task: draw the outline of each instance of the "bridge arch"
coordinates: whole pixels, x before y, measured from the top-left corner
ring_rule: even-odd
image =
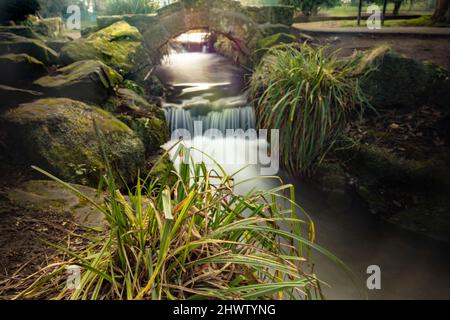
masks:
[[[256,48],[258,40],[264,37],[265,26],[276,24],[292,25],[293,21],[293,7],[281,5],[260,7],[252,6],[243,6],[239,1],[229,0],[180,0],[158,10],[156,14],[144,14],[117,16],[110,16],[98,17],[97,22],[98,26],[102,28],[120,20],[125,21],[139,29],[143,37],[143,48],[136,58],[136,72],[141,73],[159,58],[160,49],[170,40],[188,31],[201,29],[221,34],[232,40],[244,55],[250,55]]]

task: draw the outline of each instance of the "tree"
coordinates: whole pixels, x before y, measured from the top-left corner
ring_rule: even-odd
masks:
[[[30,15],[35,15],[39,11],[40,7],[38,0],[0,0],[0,23],[2,24],[6,23],[10,21],[19,22],[24,21]]]
[[[284,2],[295,7],[295,9],[299,10],[307,17],[317,14],[321,7],[331,7],[336,6],[339,2],[339,0],[285,0]]]
[[[394,4],[393,15],[398,15],[402,4],[404,0],[393,0]]]
[[[432,19],[434,22],[449,23],[450,23],[450,0],[437,0],[435,10]]]

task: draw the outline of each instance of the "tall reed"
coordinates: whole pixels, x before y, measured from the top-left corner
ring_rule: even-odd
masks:
[[[293,174],[311,174],[336,143],[342,132],[347,118],[350,114],[360,112],[362,106],[367,106],[367,100],[360,87],[357,75],[358,71],[358,60],[356,56],[349,59],[339,59],[336,53],[326,54],[324,48],[314,48],[306,44],[301,45],[295,44],[277,46],[270,49],[252,76],[250,87],[256,107],[259,128],[280,129],[280,149],[284,166]]]

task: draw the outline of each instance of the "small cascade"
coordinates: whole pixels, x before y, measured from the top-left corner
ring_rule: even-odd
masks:
[[[202,121],[203,134],[207,129],[217,129],[225,134],[227,129],[243,129],[244,131],[250,129],[255,128],[255,116],[253,108],[249,106],[244,107],[234,108],[228,108],[218,111],[210,111],[205,114],[196,114],[191,110],[187,110],[182,108],[172,107],[165,109],[167,122],[170,124],[170,131],[172,132],[178,129],[186,129],[194,136],[194,121]]]

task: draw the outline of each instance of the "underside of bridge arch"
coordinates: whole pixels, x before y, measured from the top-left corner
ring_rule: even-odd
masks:
[[[143,32],[144,46],[150,56],[154,57],[158,55],[160,48],[170,40],[185,32],[201,29],[221,34],[235,42],[243,54],[250,55],[259,40],[263,35],[260,25],[242,11],[242,7],[232,3],[235,6],[230,8],[230,2],[227,7],[205,6],[180,6],[185,2],[181,2],[172,8],[168,8],[158,15],[158,20]]]

